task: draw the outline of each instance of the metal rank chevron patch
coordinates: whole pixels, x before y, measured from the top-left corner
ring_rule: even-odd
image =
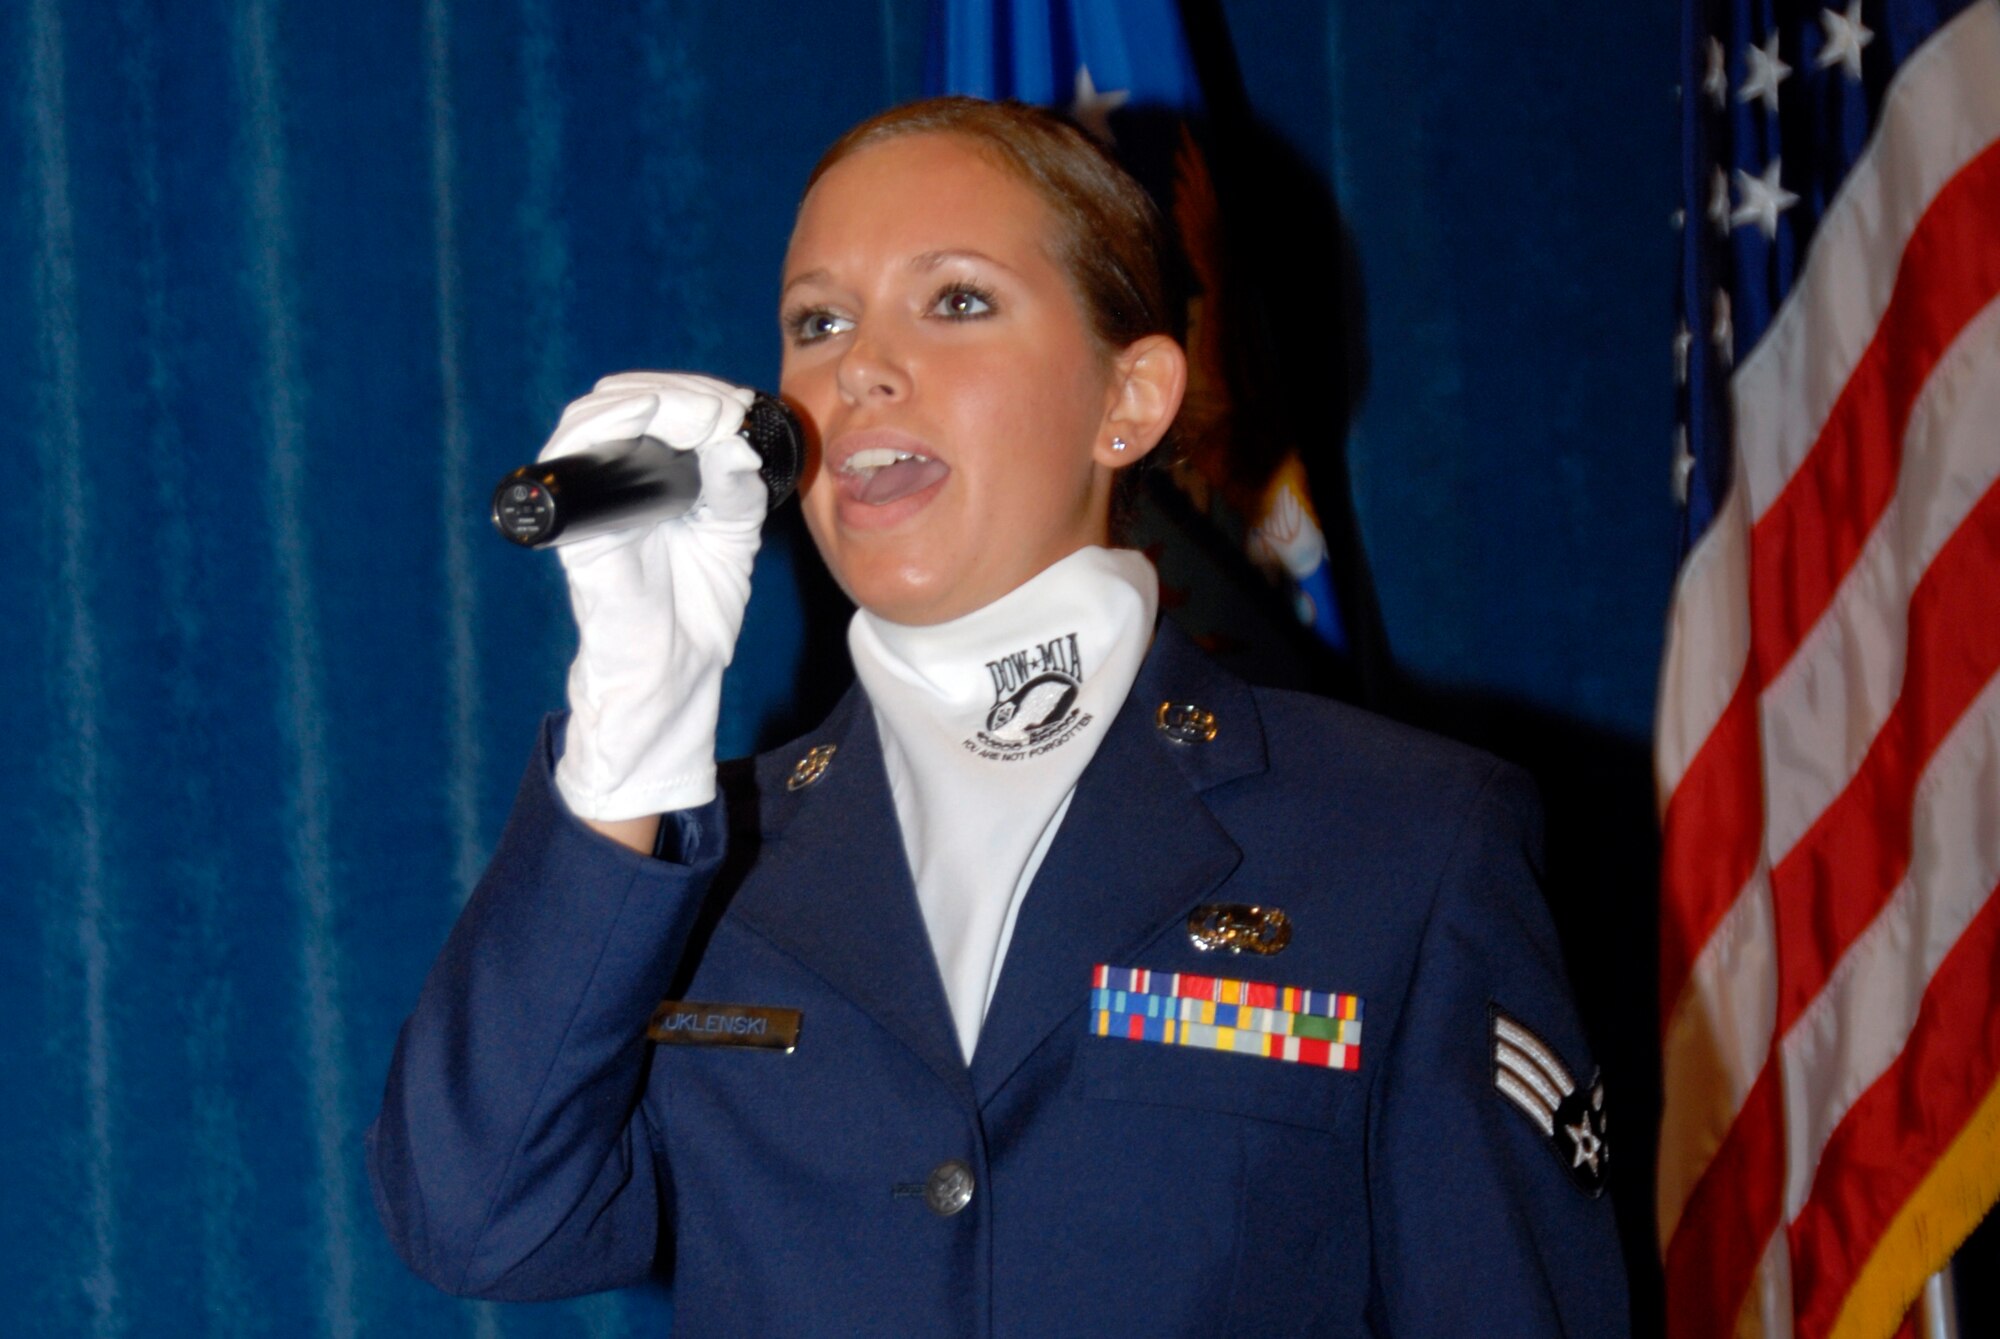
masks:
[[[1543,1040],[1495,1005],[1491,1013],[1495,1088],[1538,1127],[1577,1186],[1593,1198],[1602,1192],[1610,1151],[1606,1137],[1607,1119],[1602,1081],[1595,1072],[1588,1087],[1579,1089],[1567,1067]]]
[[[1357,996],[1209,976],[1097,965],[1093,970],[1089,1026],[1093,1035],[1208,1049],[1333,1069],[1358,1070],[1360,1059],[1362,1002]]]

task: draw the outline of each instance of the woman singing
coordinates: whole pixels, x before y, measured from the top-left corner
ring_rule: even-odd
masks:
[[[951,98],[878,115],[835,143],[808,184],[782,272],[783,391],[818,439],[802,502],[818,551],[858,608],[849,632],[857,685],[816,732],[718,775],[713,756],[720,678],[740,627],[766,496],[737,426],[749,394],[696,376],[626,373],[568,408],[545,455],[646,433],[699,453],[703,503],[687,517],[561,550],[581,635],[567,715],[546,727],[501,844],[405,1025],[369,1151],[380,1213],[409,1265],[453,1293],[535,1300],[671,1277],[680,1332],[690,1336],[1622,1335],[1627,1306],[1605,1175],[1605,1110],[1538,887],[1537,811],[1524,778],[1489,758],[1316,698],[1252,689],[1212,664],[1157,613],[1157,581],[1141,555],[1109,546],[1116,480],[1169,433],[1187,374],[1163,287],[1156,215],[1142,191],[1084,136],[1048,113]]]

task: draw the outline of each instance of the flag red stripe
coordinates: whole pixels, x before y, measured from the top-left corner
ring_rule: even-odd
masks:
[[[1940,191],[1908,242],[1885,316],[1806,458],[1753,528],[1751,558],[1752,672],[1761,686],[1775,677],[1822,614],[1894,492],[1909,415],[1938,360],[1964,326],[2000,291],[2000,142],[1974,156]]]
[[[1775,1063],[1767,1063],[1723,1142],[1690,1197],[1664,1256],[1668,1339],[1707,1339],[1734,1334],[1735,1322],[1768,1244],[1781,1223],[1783,1150],[1782,1097]]]
[[[2000,617],[1995,617],[1992,592],[2000,587],[2000,483],[1987,490],[1923,576],[1910,597],[1906,669],[1902,693],[1851,782],[1771,873],[1779,969],[1777,1031],[1782,1036],[1818,995],[1843,952],[1870,923],[1907,873],[1913,837],[1910,818],[1916,785],[1931,757],[1959,717],[2000,667]]]
[[[1816,1337],[1828,1333],[1846,1296],[1885,1229],[1990,1090],[2000,1069],[2000,896],[1992,895],[1956,942],[1927,987],[1909,1042],[1894,1064],[1861,1096],[1826,1145],[1811,1193],[1789,1231],[1798,1335]]]
[[[1736,693],[1696,755],[1683,782],[1671,796],[1663,818],[1660,971],[1660,1022],[1664,1030],[1701,950],[1756,868],[1763,827],[1761,767],[1752,677],[1746,671]]]

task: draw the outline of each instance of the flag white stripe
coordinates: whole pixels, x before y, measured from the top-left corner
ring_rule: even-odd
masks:
[[[1904,248],[1939,189],[2000,134],[2000,4],[1972,5],[1942,28],[1900,68],[1884,101],[1874,138],[1847,177],[1816,232],[1802,273],[1777,318],[1732,379],[1737,448],[1745,458],[1753,519],[1762,517],[1809,452],[1886,312]]]
[[[1699,953],[1684,991],[1663,1032],[1663,1068],[1666,1075],[1656,1176],[1658,1241],[1664,1250],[1701,1175],[1718,1148],[1769,1056],[1776,1015],[1775,935],[1767,868],[1760,866]]]
[[[1670,613],[1655,735],[1659,806],[1662,811],[1737,690],[1747,663],[1751,638],[1748,597],[1748,525],[1740,465],[1734,483],[1716,516],[1683,565]]]
[[[1883,106],[1878,130],[1820,224],[1799,283],[1765,336],[1732,377],[1731,395],[1736,408],[1736,482],[1723,509],[1691,552],[1676,582],[1657,731],[1656,774],[1662,809],[1734,694],[1747,658],[1747,534],[1749,522],[1770,505],[1811,447],[1885,312],[1904,247],[1936,192],[1982,148],[2000,137],[2000,82],[1990,75],[2000,64],[2000,5],[1972,5],[1942,29],[1900,70]]]
[[[2000,422],[2000,299],[1994,301],[1967,327],[1934,371],[1916,404],[1906,436],[1900,486],[1825,613],[1759,701],[1766,782],[1766,848],[1775,867],[1850,782],[1903,689],[1909,596],[1923,573],[2000,472],[1992,425]]]
[[[1789,1248],[1786,1233],[1779,1228],[1768,1242],[1738,1316],[1734,1332],[1737,1339],[1781,1339],[1794,1334]]]
[[[1993,679],[1953,729],[1919,783],[1912,818],[1914,842],[1910,872],[1879,915],[1843,956],[1827,985],[1781,1042],[1787,1145],[1786,1220],[1795,1218],[1807,1199],[1826,1143],[1857,1099],[1903,1051],[1931,977],[2000,880],[2000,805],[2000,677]]]

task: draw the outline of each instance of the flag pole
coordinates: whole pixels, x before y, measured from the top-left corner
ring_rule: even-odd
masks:
[[[1941,1269],[1927,1279],[1919,1300],[1919,1333],[1922,1339],[1960,1339],[1960,1334],[1951,1262],[1947,1261]]]

